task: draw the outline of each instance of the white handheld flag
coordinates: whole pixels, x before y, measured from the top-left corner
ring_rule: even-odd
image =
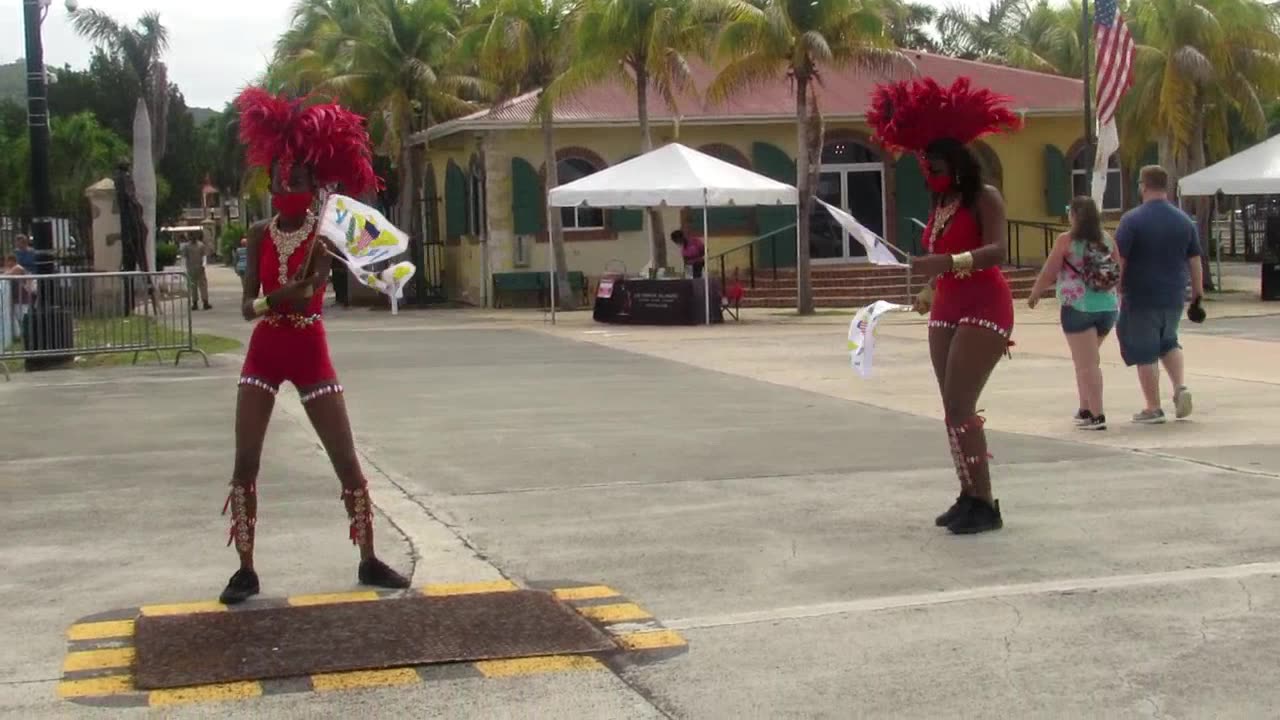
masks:
[[[345,258],[346,264],[354,269],[390,260],[405,253],[409,246],[409,236],[394,226],[377,210],[346,196],[335,194],[328,196],[320,220],[320,232],[337,243]]]
[[[370,265],[390,260],[405,253],[409,245],[409,236],[394,226],[377,210],[346,196],[334,194],[327,198],[320,220],[320,233],[334,242],[340,253],[334,256],[346,265],[360,283],[386,294],[390,298],[393,315],[398,312],[398,300],[403,297],[403,289],[416,271],[416,267],[410,262],[402,261],[375,274],[365,269]]]
[[[823,206],[842,227],[848,233],[866,249],[868,261],[873,264],[891,266],[905,267],[905,263],[898,260],[888,243],[856,220],[852,215],[818,198],[813,198]]]
[[[869,377],[871,372],[874,347],[874,329],[881,317],[888,312],[912,310],[909,306],[887,302],[882,300],[860,309],[855,315],[850,325],[848,336],[848,348],[851,366],[864,378]]]

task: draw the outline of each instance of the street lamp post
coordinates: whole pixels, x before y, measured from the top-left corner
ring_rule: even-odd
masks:
[[[24,17],[31,177],[32,239],[37,258],[37,275],[52,275],[55,271],[53,244],[49,166],[49,152],[50,136],[47,94],[47,76],[43,55],[41,27],[51,0],[24,0]],[[70,314],[60,306],[57,289],[53,283],[42,283],[38,286],[35,306],[25,319],[24,338],[28,350],[59,350],[74,348],[73,331]],[[27,370],[39,370],[63,364],[73,359],[71,355],[26,359]]]
[[[31,228],[33,245],[37,255],[37,274],[53,274],[53,254],[50,181],[49,176],[49,123],[46,70],[44,65],[41,26],[50,0],[24,0],[24,11],[27,81],[28,117],[30,142],[31,201],[33,215]]]

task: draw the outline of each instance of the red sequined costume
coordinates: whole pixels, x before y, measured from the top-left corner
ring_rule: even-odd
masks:
[[[1000,267],[993,266],[972,271],[962,276],[953,272],[944,273],[937,278],[929,323],[931,327],[957,328],[961,325],[977,325],[994,331],[1009,339],[1014,325],[1014,314],[1012,292]],[[924,233],[926,252],[951,255],[976,250],[984,244],[976,211],[955,204],[933,210]]]
[[[349,195],[359,195],[382,187],[373,170],[369,136],[363,118],[334,103],[277,97],[260,88],[247,88],[236,100],[240,115],[240,141],[245,145],[248,164],[288,177],[294,164],[306,165],[317,188],[340,189]],[[241,374],[240,386],[260,389],[274,395],[285,380],[300,390],[303,404],[343,391],[332,365],[321,315],[325,287],[317,287],[302,313],[270,311],[255,326]],[[273,231],[267,229],[259,246],[258,273],[263,296],[271,293],[296,276],[312,252],[324,252],[324,248],[315,248],[315,230],[284,259],[280,259]],[[230,540],[242,554],[253,551],[256,528],[256,479],[235,478],[222,512],[231,514]],[[362,478],[343,487],[342,498],[350,517],[350,540],[363,547],[372,540],[373,515],[366,484]],[[284,276],[279,272],[281,261],[286,265]]]
[[[321,395],[343,391],[331,362],[322,316],[322,307],[325,287],[321,285],[314,293],[303,312],[282,313],[271,310],[258,322],[253,332],[241,374],[240,384],[262,388],[274,394],[285,380],[291,383],[303,394],[300,399],[305,403]],[[268,231],[260,245],[259,270],[263,294],[267,295],[280,288],[279,273],[280,261],[276,246]],[[314,233],[287,258],[286,277],[295,277],[313,249]]]
[[[927,177],[926,149],[936,141],[949,140],[966,145],[987,134],[1021,128],[1021,119],[1005,107],[1008,100],[986,89],[974,88],[968,78],[960,77],[948,88],[929,78],[883,85],[876,88],[867,118],[879,143],[892,150],[916,154]],[[930,313],[930,327],[956,328],[966,325],[982,327],[1000,334],[1008,343],[1014,326],[1013,296],[1000,267],[993,266],[965,271],[948,271],[937,277]],[[951,255],[971,252],[983,246],[982,230],[976,208],[964,206],[959,197],[933,207],[923,236],[927,253]],[[972,492],[974,471],[985,470],[989,457],[981,415],[945,418],[948,440],[963,493]]]

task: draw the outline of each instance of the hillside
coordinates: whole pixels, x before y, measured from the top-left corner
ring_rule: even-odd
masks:
[[[0,65],[0,102],[10,101],[23,106],[26,101],[26,77],[25,60],[19,59],[10,63]],[[199,126],[203,124],[211,117],[217,114],[216,110],[199,107],[190,107],[189,111],[195,124]]]

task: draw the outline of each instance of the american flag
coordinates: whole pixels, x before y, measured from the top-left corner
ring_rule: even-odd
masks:
[[[1125,92],[1133,83],[1133,65],[1135,50],[1133,37],[1117,7],[1117,0],[1097,0],[1095,8],[1095,30],[1097,81],[1096,92],[1097,122],[1100,127],[1112,121],[1119,103]]]

